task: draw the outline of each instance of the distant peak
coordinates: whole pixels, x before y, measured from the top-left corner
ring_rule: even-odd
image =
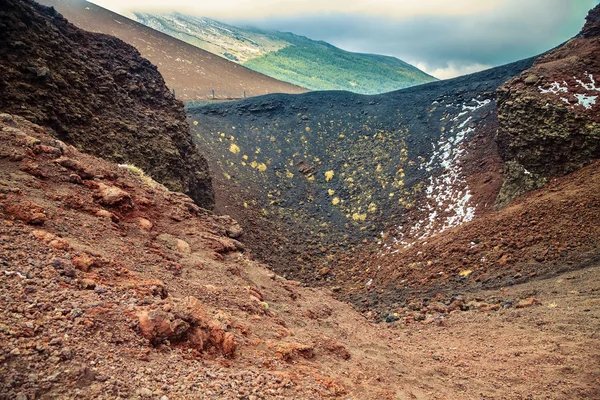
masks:
[[[586,22],[579,36],[587,38],[600,36],[600,4],[590,10],[586,18]]]

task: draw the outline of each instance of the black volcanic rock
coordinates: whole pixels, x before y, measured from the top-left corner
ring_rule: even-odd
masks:
[[[37,124],[51,128],[56,137],[92,154],[120,163],[134,164],[170,189],[188,194],[202,207],[213,208],[214,196],[207,163],[191,140],[182,103],[174,99],[155,66],[140,56],[136,49],[114,37],[86,32],[72,25],[53,9],[42,6],[30,0],[3,0],[0,4],[0,111],[20,115]]]
[[[337,252],[350,255],[364,241],[378,241],[382,231],[398,230],[400,241],[408,241],[445,230],[471,219],[474,213],[482,212],[493,205],[501,183],[501,168],[495,141],[497,126],[495,92],[499,86],[532,65],[534,59],[530,59],[451,80],[437,82],[377,96],[365,96],[344,92],[316,92],[294,96],[272,95],[231,103],[188,108],[196,140],[215,172],[216,210],[232,215],[244,226],[245,240],[257,254],[281,272],[304,279],[323,279],[313,267]]]
[[[600,36],[600,5],[595,6],[588,14],[586,18],[586,23],[582,29],[578,37],[591,38]]]

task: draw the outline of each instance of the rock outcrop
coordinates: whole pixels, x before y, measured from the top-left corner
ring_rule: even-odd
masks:
[[[524,192],[540,187],[551,177],[574,171],[592,160],[600,157],[600,82],[596,82],[600,77],[600,6],[596,6],[588,15],[587,22],[579,35],[562,46],[537,60],[532,68],[523,72],[498,89],[498,115],[500,126],[498,137],[499,150],[505,163],[504,169],[505,181],[497,201],[498,206],[503,206]]]
[[[173,97],[155,66],[141,56],[135,48],[113,37],[83,31],[71,24],[53,9],[42,6],[30,0],[6,0],[0,4],[0,110],[22,116],[39,125],[51,128],[55,137],[84,151],[118,163],[135,165],[172,190],[187,193],[199,206],[212,209],[214,196],[207,162],[192,142],[186,121],[183,105]]]

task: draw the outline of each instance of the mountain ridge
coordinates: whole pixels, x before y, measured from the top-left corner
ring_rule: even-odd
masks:
[[[137,48],[140,53],[158,67],[168,86],[174,90],[177,98],[184,101],[206,101],[248,97],[270,93],[302,93],[308,90],[269,77],[229,61],[139,23],[131,19],[84,0],[40,0],[41,5],[52,6],[78,27],[84,29],[115,36]]]
[[[170,14],[157,14],[134,12],[136,19],[140,22],[262,73],[315,90],[346,90],[366,94],[377,94],[436,80],[417,68],[395,57],[370,54],[348,52],[324,41],[315,40],[288,32],[262,29],[254,27],[238,27],[220,22],[211,18],[197,17],[175,12]]]

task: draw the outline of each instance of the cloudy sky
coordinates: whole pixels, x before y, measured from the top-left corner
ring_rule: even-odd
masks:
[[[600,0],[367,0],[206,0],[92,0],[92,2],[117,12],[138,11],[168,12],[174,11],[212,18],[237,25],[245,25],[291,32],[331,43],[346,50],[395,56],[414,65],[439,78],[448,78],[502,64],[538,54],[567,40],[578,32],[589,9],[598,4]]]

